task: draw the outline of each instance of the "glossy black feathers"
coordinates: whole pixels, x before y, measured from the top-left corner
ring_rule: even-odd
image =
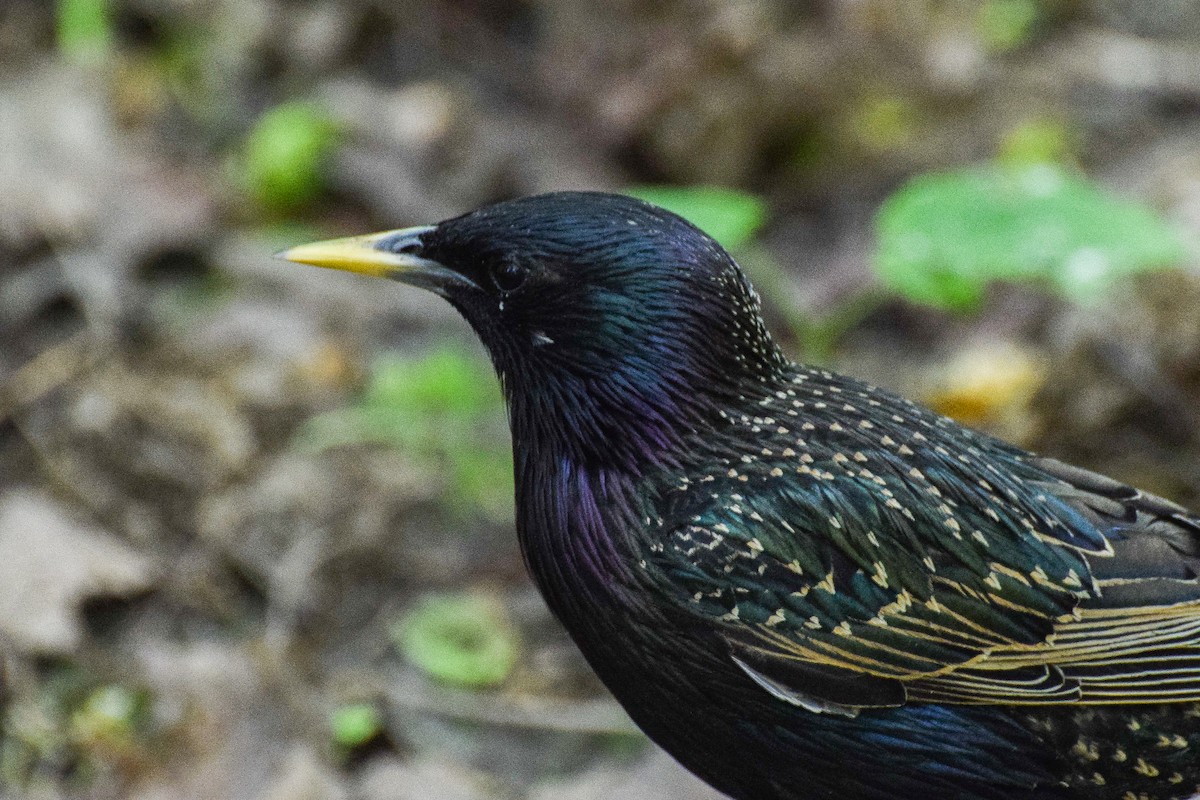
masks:
[[[738,800],[1061,798],[1160,800],[1190,797],[1200,784],[1200,522],[1178,506],[1091,473],[1021,451],[875,388],[829,372],[789,364],[770,340],[752,290],[731,258],[699,230],[661,210],[618,196],[566,192],[502,204],[444,223],[425,236],[421,255],[470,278],[443,292],[482,336],[504,384],[514,434],[519,535],[531,570],[549,603],[599,674],[644,730],[688,767]]]

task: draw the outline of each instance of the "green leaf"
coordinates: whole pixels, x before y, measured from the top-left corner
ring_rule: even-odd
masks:
[[[496,406],[499,396],[491,376],[481,366],[477,359],[459,349],[442,346],[417,359],[394,356],[379,359],[374,366],[364,400],[365,404],[378,407],[402,407],[415,411],[462,415],[474,415]]]
[[[1085,179],[1048,164],[1016,167],[994,167],[924,175],[911,181],[883,203],[876,220],[877,235],[876,270],[887,285],[915,301],[945,308],[968,309],[979,304],[988,285],[994,281],[1039,282],[1077,300],[1088,300],[1127,274],[1175,266],[1185,258],[1184,246],[1176,233],[1145,206],[1109,195]]]
[[[147,700],[145,695],[120,685],[113,684],[101,687],[92,692],[73,714],[71,720],[72,733],[78,741],[92,743],[114,743],[128,741],[135,734],[138,720],[144,714]]]
[[[900,96],[870,94],[854,110],[853,133],[856,139],[870,151],[881,154],[901,150],[909,145],[919,133],[920,112],[911,100]]]
[[[517,636],[501,605],[494,599],[477,594],[429,595],[392,629],[393,640],[408,660],[435,679],[446,683],[475,688],[494,686],[504,681],[516,663],[519,647]]]
[[[1073,153],[1073,135],[1070,129],[1061,121],[1043,118],[1039,119],[1034,118],[1021,123],[1007,132],[1000,144],[997,160],[1003,164],[1010,166],[1024,166],[1047,163],[1066,163],[1071,160]]]
[[[987,0],[980,9],[977,24],[978,33],[985,46],[994,51],[1004,52],[1016,49],[1029,43],[1041,14],[1037,0]]]
[[[330,730],[333,741],[339,747],[350,749],[362,746],[378,736],[382,729],[382,715],[373,705],[366,703],[359,703],[340,707],[334,710],[330,717]]]
[[[79,61],[89,61],[101,57],[110,51],[113,43],[114,31],[108,0],[58,0],[56,25],[59,48],[69,58]]]
[[[488,519],[510,522],[513,515],[514,486],[511,448],[506,447],[501,450],[482,448],[476,443],[465,442],[456,449],[451,461],[452,476],[455,493],[465,499],[471,506],[484,512]]]
[[[255,202],[270,211],[285,211],[302,205],[314,199],[323,188],[326,162],[336,146],[338,135],[337,126],[328,114],[312,103],[292,102],[280,105],[264,113],[247,137],[241,164],[246,191]]]
[[[390,445],[445,481],[454,502],[448,504],[453,512],[481,513],[490,520],[511,521],[513,493],[511,450],[504,428],[504,413],[499,388],[490,368],[475,353],[452,346],[445,346],[419,356],[390,355],[375,361],[364,394],[354,405],[314,417],[301,429],[296,442],[301,446],[316,451],[342,446],[371,443]]]
[[[748,244],[767,221],[767,205],[761,198],[739,191],[716,187],[686,187],[645,186],[626,189],[626,194],[661,207],[686,219],[705,232],[728,250],[736,250]]]

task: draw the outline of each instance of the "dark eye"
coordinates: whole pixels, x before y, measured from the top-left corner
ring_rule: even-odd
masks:
[[[529,270],[523,265],[515,261],[505,260],[493,266],[491,270],[491,278],[497,289],[503,292],[510,292],[519,288],[524,283]]]

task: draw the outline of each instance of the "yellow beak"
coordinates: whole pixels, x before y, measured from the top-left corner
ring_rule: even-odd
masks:
[[[420,254],[422,245],[421,236],[434,230],[434,226],[423,226],[366,235],[342,238],[301,245],[277,253],[275,257],[293,262],[352,272],[370,276],[388,278],[428,289],[441,294],[452,285],[475,287],[474,283],[466,276]]]

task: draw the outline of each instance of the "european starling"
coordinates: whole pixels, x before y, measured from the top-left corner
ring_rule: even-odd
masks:
[[[518,535],[528,568],[552,610],[633,720],[688,769],[737,800],[1187,799],[1200,789],[1200,518],[1172,503],[1096,474],[1021,450],[858,380],[788,361],[767,333],[755,293],[730,255],[682,218],[635,199],[599,193],[556,193],[501,203],[431,226],[301,246],[281,254],[288,260],[382,276],[428,289],[450,301],[483,340],[504,389],[513,437]]]

